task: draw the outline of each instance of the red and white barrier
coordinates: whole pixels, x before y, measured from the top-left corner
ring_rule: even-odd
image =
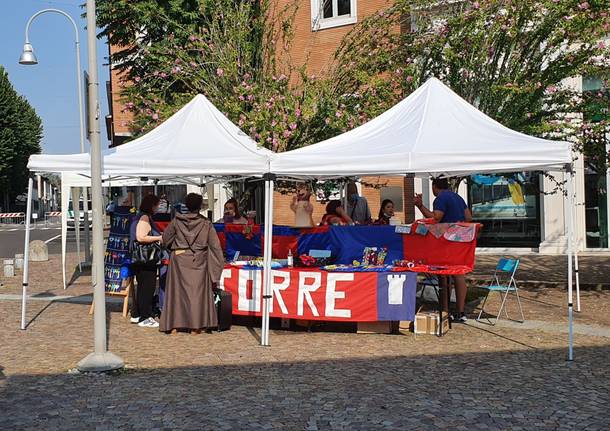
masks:
[[[48,211],[50,212],[45,212],[45,216],[44,219],[45,225],[52,222],[55,223],[61,221],[57,218],[60,218],[63,212],[59,211]]]
[[[25,219],[25,214],[22,212],[14,212],[12,213],[0,213],[0,223],[23,223]]]
[[[25,217],[25,214],[21,212],[17,212],[19,213],[0,213],[0,218],[12,218]]]

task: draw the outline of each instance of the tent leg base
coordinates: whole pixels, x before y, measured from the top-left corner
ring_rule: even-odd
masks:
[[[98,353],[93,352],[88,355],[77,364],[77,367],[80,372],[105,372],[120,369],[124,367],[124,361],[119,357],[110,352]]]

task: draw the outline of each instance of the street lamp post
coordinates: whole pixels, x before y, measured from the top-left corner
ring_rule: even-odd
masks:
[[[80,134],[80,149],[81,153],[85,153],[84,136],[84,118],[83,103],[81,73],[80,47],[78,27],[72,17],[64,11],[58,9],[50,8],[39,11],[30,17],[26,25],[25,34],[25,41],[23,51],[18,62],[23,65],[36,65],[38,62],[29,39],[29,31],[31,24],[35,18],[45,13],[57,13],[67,18],[71,23],[74,29],[75,35],[76,66],[77,70],[78,101],[79,103]],[[89,225],[88,214],[88,197],[87,186],[83,190],[84,197],[83,202],[85,238],[85,262],[91,262]],[[78,202],[73,202],[74,206],[78,205]]]
[[[97,65],[96,28],[96,15],[95,0],[87,0],[86,7],[89,80],[88,87],[88,112],[91,129],[90,133],[91,155],[91,177],[93,220],[93,234],[92,238],[93,252],[92,282],[94,298],[94,351],[88,355],[78,363],[78,370],[83,371],[93,371],[97,372],[106,371],[122,368],[124,364],[122,359],[107,350],[104,275],[103,217],[104,217],[102,201],[102,159],[100,139],[100,129],[99,88]]]

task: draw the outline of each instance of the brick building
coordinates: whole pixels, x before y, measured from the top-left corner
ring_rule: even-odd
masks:
[[[333,58],[333,54],[343,38],[357,22],[387,6],[389,0],[301,0],[295,16],[294,29],[294,38],[290,54],[296,66],[306,65],[309,74],[320,76],[324,74]],[[388,196],[396,203],[397,217],[404,221],[412,220],[414,216],[412,203],[413,189],[413,180],[400,177],[367,177],[362,180],[367,184],[380,184],[382,188],[363,187],[361,194],[367,198],[374,219],[376,217],[382,200]],[[108,138],[113,146],[120,145],[130,138],[129,124],[131,117],[129,112],[122,112],[121,90],[126,84],[122,82],[120,73],[111,67],[108,88],[110,113],[107,119]],[[292,197],[275,193],[274,222],[278,224],[290,225],[294,223],[294,216],[289,207]],[[324,213],[324,203],[314,202],[314,222],[319,221]],[[277,0],[279,8],[288,5],[291,0]],[[118,48],[111,45],[110,54],[114,53]]]

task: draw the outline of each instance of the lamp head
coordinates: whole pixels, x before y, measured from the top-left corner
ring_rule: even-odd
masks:
[[[23,49],[23,51],[20,57],[19,62],[20,64],[27,65],[34,65],[38,64],[37,58],[36,57],[33,51],[33,46],[29,43],[25,43]]]

